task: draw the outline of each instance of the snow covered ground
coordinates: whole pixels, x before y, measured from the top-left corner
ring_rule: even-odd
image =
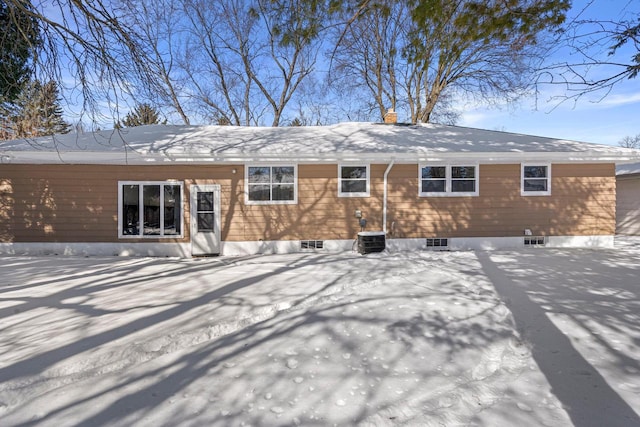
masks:
[[[488,252],[423,252],[370,254],[302,254],[200,259],[29,257],[0,257],[0,426],[52,425],[123,426],[337,425],[640,426],[640,240],[621,239],[614,250],[537,249]]]

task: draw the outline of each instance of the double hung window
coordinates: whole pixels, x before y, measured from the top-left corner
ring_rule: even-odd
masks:
[[[246,167],[246,202],[249,204],[295,204],[297,201],[297,167],[292,165],[266,166],[250,166]]]
[[[478,165],[420,165],[420,188],[419,192],[420,196],[478,196]]]
[[[548,164],[522,164],[521,169],[521,194],[524,196],[549,195],[551,194],[551,187],[550,183],[551,173],[551,166]]]
[[[339,182],[338,195],[341,197],[369,197],[370,193],[370,169],[368,164],[364,165],[339,165],[338,169],[339,175]]]

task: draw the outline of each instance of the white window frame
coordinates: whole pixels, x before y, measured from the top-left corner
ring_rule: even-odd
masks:
[[[418,189],[420,197],[475,197],[479,196],[479,164],[466,162],[456,162],[454,163],[422,163],[418,165]],[[422,169],[425,167],[445,167],[445,192],[422,192]],[[452,167],[473,167],[475,171],[474,175],[475,191],[471,192],[453,192],[452,189]]]
[[[550,196],[551,194],[552,172],[551,163],[521,163],[521,178],[520,182],[521,196]],[[524,186],[525,179],[524,175],[525,167],[540,167],[543,166],[547,168],[547,174],[546,178],[547,182],[547,191],[525,191]],[[528,178],[531,179],[542,179],[540,178]]]
[[[184,184],[182,181],[170,180],[165,181],[118,181],[118,210],[117,214],[118,230],[118,239],[178,239],[184,237],[184,220],[185,212],[184,205],[185,201],[184,196]],[[160,197],[160,224],[164,225],[164,192],[162,189],[164,185],[180,185],[180,234],[164,235],[164,226],[160,226],[160,235],[144,235],[144,193],[141,188],[152,185],[157,185],[161,186]],[[123,234],[123,219],[122,215],[123,203],[123,187],[127,185],[135,185],[139,186],[139,200],[138,204],[139,212],[139,234],[135,235]]]
[[[339,163],[338,166],[338,197],[370,197],[370,164],[360,163]],[[342,174],[342,167],[366,167],[366,188],[365,192],[342,192],[342,183],[343,179]]]
[[[244,168],[244,181],[245,187],[244,191],[245,195],[245,204],[250,205],[292,205],[298,203],[298,164],[294,163],[253,163],[251,164],[246,164]],[[275,167],[294,167],[294,179],[293,183],[294,189],[294,195],[293,200],[249,200],[249,190],[250,186],[249,181],[249,169],[252,167],[267,167],[271,169]],[[274,185],[274,182],[269,182],[270,187]]]

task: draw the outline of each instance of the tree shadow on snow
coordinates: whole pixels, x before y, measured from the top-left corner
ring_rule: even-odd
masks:
[[[636,373],[640,371],[637,361],[612,348],[597,334],[589,330],[586,318],[605,325],[614,323],[629,326],[637,332],[640,319],[638,308],[637,280],[639,272],[632,257],[626,258],[627,270],[621,265],[594,265],[594,251],[561,251],[545,250],[519,254],[508,259],[499,259],[486,252],[478,252],[477,257],[484,271],[511,312],[524,340],[528,342],[534,359],[574,424],[581,427],[640,425],[640,418],[634,410],[612,387],[596,368],[576,349],[567,335],[552,322],[548,315],[555,312],[569,317],[591,335],[595,341],[605,345],[607,352],[615,357],[619,370],[627,368]],[[630,300],[618,299],[614,305],[609,296],[593,297],[605,283],[626,293]],[[603,258],[610,259],[615,257],[613,253],[602,251]]]
[[[301,396],[308,408],[321,407],[326,411],[339,410],[330,399],[359,385],[364,404],[352,409],[346,422],[380,424],[411,423],[414,412],[403,419],[403,408],[413,405],[412,411],[441,410],[423,390],[450,390],[450,384],[439,383],[462,378],[469,365],[452,363],[450,378],[443,378],[433,358],[444,357],[444,365],[463,352],[467,358],[486,348],[513,338],[513,329],[495,308],[505,302],[525,340],[530,343],[532,355],[575,426],[626,425],[640,424],[637,414],[573,345],[569,338],[547,317],[548,305],[580,322],[588,331],[583,315],[620,327],[639,328],[637,289],[623,285],[639,273],[632,259],[606,257],[611,263],[589,271],[593,259],[582,260],[580,252],[545,250],[519,253],[517,258],[503,260],[483,251],[476,254],[480,265],[472,261],[449,259],[458,275],[442,280],[437,288],[421,288],[419,278],[411,283],[405,265],[390,257],[351,257],[343,255],[276,256],[269,258],[272,268],[261,269],[262,258],[242,261],[250,274],[234,277],[193,297],[185,297],[168,306],[157,304],[157,311],[0,368],[0,382],[19,382],[81,353],[129,337],[156,324],[169,321],[216,302],[208,311],[215,315],[217,307],[233,304],[255,310],[264,308],[253,296],[269,297],[269,290],[259,291],[267,278],[278,277],[280,289],[300,280],[314,280],[314,275],[328,274],[321,286],[305,289],[289,298],[290,306],[188,348],[178,348],[156,364],[154,360],[106,375],[109,381],[98,375],[84,379],[85,394],[74,400],[62,401],[52,410],[20,425],[24,426],[70,419],[81,426],[118,425],[153,422],[144,417],[164,414],[161,424],[230,425],[244,420],[255,425],[271,424],[276,419],[262,396],[273,391],[286,402]],[[79,286],[33,300],[23,300],[23,309],[36,310],[40,307],[60,308],[55,301],[96,293],[112,286],[122,290],[145,282],[144,275],[135,272],[144,265],[124,265],[112,279],[89,278]],[[313,393],[293,382],[284,344],[294,346],[302,359],[337,357],[338,372],[314,372],[317,377],[325,375],[324,388]],[[221,263],[176,261],[164,274],[164,279],[178,280],[186,274],[214,277],[233,266]],[[464,314],[453,319],[437,305],[425,306],[423,312],[387,313],[387,308],[402,309],[397,304],[427,296],[429,302],[456,300]],[[339,292],[341,298],[332,299],[334,288],[358,283],[370,287],[375,279],[385,284],[387,279],[395,279],[378,294]],[[611,347],[607,351],[615,357],[620,368],[638,369],[638,361]],[[610,282],[611,294],[592,297],[598,283],[606,283],[602,276],[621,277],[620,283]],[[204,382],[207,396],[187,396],[168,410],[172,400]],[[339,355],[318,351],[314,342],[314,337],[325,336]],[[412,260],[418,277],[435,263]],[[326,425],[329,419],[302,417],[304,425]],[[103,315],[86,307],[66,307],[88,316]],[[265,405],[263,412],[247,413],[247,402]],[[373,339],[356,342],[356,332],[369,332]],[[480,286],[488,278],[500,298]],[[403,384],[403,394],[388,393],[387,387]],[[518,414],[503,414],[506,420],[517,421]],[[49,397],[47,390],[28,404]],[[407,353],[415,356],[410,362],[423,361],[407,365]],[[402,345],[385,346],[385,339]],[[298,375],[308,380],[311,370]],[[357,330],[344,330],[352,323]],[[370,313],[366,308],[383,307]],[[207,413],[193,413],[194,407]],[[373,355],[385,356],[375,361]]]
[[[175,354],[175,360],[147,364],[112,374],[112,382],[91,388],[91,382],[100,383],[102,376],[84,379],[85,394],[67,403],[61,402],[52,410],[20,425],[27,426],[67,419],[86,426],[129,424],[143,420],[154,411],[162,410],[190,387],[206,378],[210,385],[209,396],[223,396],[222,408],[217,401],[204,403],[206,414],[193,414],[188,402],[183,409],[172,408],[161,421],[166,425],[190,423],[229,425],[247,419],[251,424],[264,425],[274,421],[268,407],[264,413],[247,414],[245,393],[256,393],[249,401],[263,401],[262,395],[276,389],[291,401],[299,391],[291,381],[291,373],[286,366],[273,371],[274,365],[267,355],[287,350],[280,347],[284,339],[298,341],[297,351],[305,354],[301,358],[313,361],[315,356],[334,356],[313,350],[313,337],[322,335],[334,344],[331,351],[338,351],[338,372],[316,372],[317,377],[324,376],[325,387],[305,397],[307,407],[324,407],[325,413],[333,408],[337,389],[348,394],[347,388],[363,383],[361,402],[372,402],[372,406],[362,404],[352,410],[348,419],[358,424],[380,416],[383,422],[395,423],[408,399],[418,407],[429,404],[423,390],[442,385],[430,382],[437,378],[448,388],[450,379],[442,380],[428,350],[435,347],[448,351],[444,363],[456,352],[486,347],[492,343],[513,337],[513,330],[508,327],[487,328],[485,322],[473,318],[486,315],[482,308],[473,315],[452,320],[435,307],[430,313],[402,316],[385,310],[413,297],[459,298],[462,304],[473,307],[481,303],[493,308],[497,302],[494,295],[463,294],[452,280],[436,290],[417,287],[412,282],[386,289],[376,296],[362,295],[333,300],[327,291],[341,284],[361,283],[365,287],[374,279],[385,280],[406,274],[404,266],[384,257],[374,258],[312,255],[308,257],[273,257],[278,267],[266,272],[260,271],[260,259],[251,275],[239,277],[194,298],[179,301],[154,313],[3,367],[0,371],[0,381],[19,381],[82,352],[114,342],[160,322],[166,321],[213,302],[242,304],[257,308],[256,302],[238,295],[238,291],[250,288],[258,290],[263,280],[280,274],[285,288],[287,275],[298,274],[294,279],[309,278],[307,267],[332,274],[321,286],[300,294],[291,301],[292,310],[284,310],[220,336]],[[93,292],[108,286],[124,287],[137,284],[141,278],[123,273],[108,283],[88,280],[76,293]],[[212,266],[206,263],[190,263],[167,273],[171,277],[189,273],[214,275],[228,266]],[[358,324],[356,328],[376,336],[359,344],[344,329],[350,324]],[[229,384],[219,383],[236,362],[247,358],[237,378]],[[426,355],[422,364],[409,366],[404,358],[407,353]],[[392,384],[403,383],[403,395],[389,394],[387,379],[393,376]],[[326,425],[328,419],[312,419],[299,414],[307,425]],[[381,345],[386,339],[403,343],[391,349]],[[458,365],[450,374],[452,378],[462,375],[465,366]],[[385,309],[355,311],[355,306],[370,307],[376,305]],[[47,391],[36,399],[48,399]],[[42,298],[37,304],[46,304],[48,300]],[[270,383],[264,384],[263,378],[269,378]]]

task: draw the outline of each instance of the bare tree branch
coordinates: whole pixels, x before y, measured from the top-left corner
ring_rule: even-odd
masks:
[[[628,10],[626,19],[616,21],[608,19],[580,19],[580,16],[568,24],[556,43],[557,49],[550,53],[558,55],[558,51],[565,51],[570,60],[552,62],[541,68],[537,81],[537,85],[550,85],[563,87],[565,93],[554,98],[560,101],[572,100],[576,102],[584,96],[595,95],[599,101],[607,96],[613,88],[626,80],[636,78],[640,70],[640,10]],[[586,12],[593,2],[591,1],[585,7],[581,14]],[[631,6],[630,2],[624,9],[617,12],[622,13]]]
[[[632,137],[630,136],[625,136],[619,143],[620,146],[625,148],[640,149],[640,134],[638,134]]]

